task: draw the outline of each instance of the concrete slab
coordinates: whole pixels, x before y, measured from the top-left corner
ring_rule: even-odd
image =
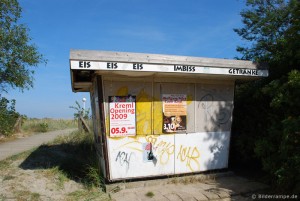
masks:
[[[111,193],[109,192],[114,192],[125,189],[135,188],[153,186],[163,185],[170,184],[175,184],[179,183],[188,184],[198,182],[202,182],[206,183],[208,182],[212,183],[214,182],[216,178],[226,177],[232,175],[233,175],[233,173],[229,171],[228,172],[224,172],[205,174],[199,174],[183,176],[177,176],[168,178],[164,178],[150,179],[145,178],[145,180],[139,181],[135,181],[129,182],[125,181],[115,182],[117,183],[106,184],[106,192]],[[210,188],[208,187],[206,186],[206,188]]]
[[[265,184],[254,181],[248,180],[248,179],[236,176],[235,177],[219,178],[215,180],[219,183],[219,187],[227,189],[231,189],[231,195],[237,195],[249,193],[254,192],[268,188],[269,187]]]
[[[140,200],[145,201],[149,200],[153,201],[157,200],[162,201],[194,201],[217,200],[240,200],[244,201],[251,200],[251,193],[266,190],[268,186],[248,179],[231,174],[231,176],[227,176],[218,178],[217,176],[215,180],[210,180],[198,182],[198,181],[191,183],[177,183],[175,184],[166,182],[162,184],[159,180],[156,185],[147,186],[145,180],[142,186],[135,188],[125,188],[115,193],[110,193],[112,200],[117,201],[129,200],[129,198],[132,200],[139,201]],[[153,193],[153,197],[145,196],[149,192]]]

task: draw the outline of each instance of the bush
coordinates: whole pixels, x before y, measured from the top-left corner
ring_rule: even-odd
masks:
[[[74,117],[75,121],[76,120],[81,116],[85,119],[89,119],[89,115],[90,109],[85,110],[85,109],[81,107],[78,101],[75,101],[75,106],[70,106],[68,107],[75,110]]]
[[[242,19],[244,26],[234,31],[248,42],[236,49],[243,55],[240,59],[244,59],[251,60],[260,64],[267,63],[269,67],[269,77],[264,79],[239,85],[236,91],[235,105],[233,118],[232,147],[234,148],[231,153],[237,164],[243,162],[246,167],[255,164],[264,171],[267,180],[278,194],[299,192],[300,182],[300,148],[299,144],[300,138],[300,71],[300,37],[299,33],[300,23],[300,1],[296,0],[287,0],[259,1],[247,0],[246,3],[247,8],[241,12]],[[252,168],[251,172],[255,172]]]
[[[7,136],[11,135],[13,132],[14,126],[16,122],[16,121],[20,115],[15,110],[15,100],[9,100],[4,97],[3,96],[0,100],[0,134]]]
[[[232,159],[237,163],[242,163],[246,166],[251,166],[251,164],[259,164],[265,173],[267,179],[277,192],[295,192],[299,191],[300,177],[300,92],[300,72],[296,70],[292,70],[288,75],[281,78],[272,80],[268,84],[263,81],[251,83],[238,87],[236,97],[233,126],[232,153]]]
[[[47,132],[49,127],[47,123],[43,122],[44,123],[40,123],[38,126],[38,130],[36,131],[41,132]]]

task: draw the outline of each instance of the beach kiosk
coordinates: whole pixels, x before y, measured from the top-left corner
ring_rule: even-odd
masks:
[[[73,92],[90,92],[93,124],[93,130],[97,152],[102,173],[107,181],[114,181],[138,178],[165,176],[228,168],[228,162],[234,94],[234,85],[237,80],[249,80],[268,76],[268,71],[249,61],[180,56],[119,52],[80,50],[70,50],[70,67],[72,88]]]

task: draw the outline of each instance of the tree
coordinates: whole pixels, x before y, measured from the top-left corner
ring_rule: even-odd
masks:
[[[241,11],[244,27],[233,30],[245,40],[248,41],[247,45],[239,46],[236,50],[244,55],[240,59],[246,59],[261,63],[266,62],[269,66],[269,78],[242,84],[236,86],[236,95],[233,128],[233,146],[235,158],[248,164],[259,162],[273,186],[284,191],[300,191],[300,118],[300,33],[300,3],[296,0],[284,1],[286,0],[248,0],[246,3],[248,9]]]
[[[40,53],[39,54],[36,47],[34,44],[30,44],[31,39],[28,35],[28,28],[23,24],[19,24],[18,21],[20,19],[22,10],[17,0],[0,0],[0,92],[2,91],[6,92],[9,88],[30,89],[33,85],[33,78],[34,70],[28,67],[37,66],[39,63],[46,62],[46,61]]]
[[[89,119],[89,114],[90,110],[89,107],[86,111],[83,107],[81,107],[78,101],[75,101],[75,106],[70,106],[68,107],[75,110],[74,117],[75,121],[76,120],[81,116],[85,119]]]
[[[34,44],[30,44],[31,39],[28,35],[28,28],[23,24],[19,24],[18,21],[20,19],[22,10],[17,0],[0,0],[0,111],[1,109],[0,118],[0,134],[8,135],[12,133],[13,127],[14,124],[19,115],[15,110],[15,100],[10,101],[1,95],[1,92],[8,92],[8,88],[18,88],[22,90],[31,88],[33,85],[33,78],[34,70],[29,68],[46,61],[40,53],[39,54]]]
[[[15,100],[10,101],[3,97],[0,100],[0,135],[2,134],[8,136],[6,135],[10,135],[14,128],[14,125],[16,121],[20,114],[15,111]]]

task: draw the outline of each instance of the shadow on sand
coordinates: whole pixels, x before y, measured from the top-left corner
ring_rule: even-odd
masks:
[[[61,171],[70,179],[83,183],[89,182],[87,174],[90,167],[97,167],[96,153],[90,135],[91,134],[82,134],[74,131],[69,139],[71,141],[65,140],[59,144],[59,142],[46,144],[39,147],[34,151],[21,163],[19,167],[25,170],[48,169],[57,168]],[[86,136],[77,138],[81,134]],[[80,140],[73,140],[76,138]]]

